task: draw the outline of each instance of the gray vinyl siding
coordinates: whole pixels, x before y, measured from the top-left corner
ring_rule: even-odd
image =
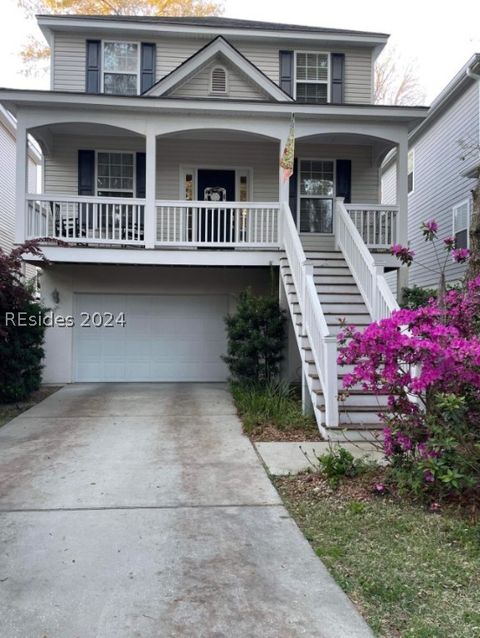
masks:
[[[253,189],[252,196],[254,201],[278,201],[278,145],[273,142],[255,142],[177,139],[168,137],[159,137],[157,143],[157,197],[163,199],[178,199],[180,195],[180,167],[252,168],[253,174]],[[45,159],[45,192],[77,195],[78,172],[77,167],[78,149],[141,151],[145,149],[144,140],[139,137],[106,137],[102,140],[97,137],[61,136],[54,138],[51,152]],[[371,148],[367,146],[327,145],[313,144],[298,142],[295,154],[300,158],[311,159],[352,159],[352,201],[358,203],[378,203],[379,173],[372,160]]]
[[[253,169],[253,201],[278,201],[278,147],[275,143],[229,142],[202,140],[182,140],[170,138],[159,138],[157,145],[157,198],[162,199],[179,199],[180,187],[180,166],[190,167],[249,168]],[[133,137],[125,137],[121,138],[107,137],[101,140],[97,137],[62,136],[55,138],[51,153],[45,159],[45,192],[52,193],[78,195],[78,149],[145,151],[144,139]]]
[[[367,47],[333,47],[320,44],[300,47],[297,43],[281,43],[254,41],[247,41],[233,38],[229,40],[241,53],[278,85],[279,79],[279,53],[280,49],[341,52],[345,53],[345,103],[372,103],[372,50]],[[54,38],[52,65],[52,86],[55,91],[77,91],[81,92],[85,90],[85,62],[87,34],[81,34],[56,32]],[[156,65],[156,80],[160,79],[169,73],[213,39],[200,34],[196,37],[163,38],[155,40],[157,52]],[[107,32],[94,37],[101,39],[111,38]],[[135,40],[131,35],[127,38]]]
[[[173,97],[212,97],[211,92],[211,72],[214,67],[221,66],[227,71],[227,86],[228,90],[226,95],[220,95],[217,97],[229,97],[234,99],[263,100],[267,99],[267,95],[262,91],[250,80],[244,76],[231,65],[225,62],[214,61],[201,69],[197,74],[190,78],[180,86],[176,87],[167,94]]]
[[[16,142],[10,131],[0,124],[0,247],[4,250],[10,250],[14,242],[15,228],[15,172]],[[37,183],[37,174],[38,168],[30,157],[28,160],[28,188],[30,192],[35,192]]]
[[[478,145],[479,135],[479,84],[473,84],[466,90],[439,115],[434,122],[409,145],[414,149],[414,189],[408,198],[408,217],[409,221],[408,234],[410,246],[424,265],[437,271],[438,267],[434,251],[431,245],[424,242],[420,230],[421,223],[426,220],[435,219],[439,225],[439,236],[443,238],[453,234],[453,207],[467,199],[471,202],[471,190],[476,182],[469,178],[462,177],[461,173],[474,166],[479,157],[471,152],[466,160],[461,159],[464,153],[460,145],[461,140]],[[425,287],[435,287],[438,282],[438,275],[414,263],[409,270],[409,284]],[[456,282],[464,276],[465,266],[453,263],[449,259],[446,272],[448,282]],[[395,174],[395,166],[384,173],[384,200],[392,192],[388,185],[391,181],[391,173]]]

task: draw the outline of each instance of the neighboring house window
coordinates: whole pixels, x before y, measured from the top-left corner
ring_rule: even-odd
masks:
[[[414,170],[415,158],[414,151],[413,149],[408,152],[408,168],[407,166],[408,175],[407,179],[408,185],[408,193],[413,192],[414,188]]]
[[[300,232],[327,233],[333,233],[333,209],[334,187],[334,162],[330,160],[300,160],[299,185]]]
[[[137,95],[139,91],[139,44],[130,42],[113,42],[105,41],[103,44],[103,92],[108,94],[125,95]]]
[[[300,102],[311,103],[328,103],[329,71],[329,53],[321,53],[296,52],[295,77],[296,100]]]
[[[97,196],[112,197],[133,197],[135,185],[135,158],[134,153],[128,152],[107,152],[99,151],[97,154]]]
[[[211,78],[211,85],[210,90],[212,94],[227,94],[227,75],[226,71],[223,67],[217,66],[212,69]]]
[[[470,209],[470,204],[469,200],[466,200],[453,207],[453,233],[455,240],[455,244],[457,248],[468,248],[469,244]]]

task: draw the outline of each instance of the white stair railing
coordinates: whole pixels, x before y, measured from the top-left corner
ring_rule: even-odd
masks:
[[[308,263],[288,204],[282,204],[282,238],[303,319],[304,332],[308,337],[324,398],[325,412],[325,426],[330,427],[337,427],[339,420],[338,416],[337,387],[337,346],[336,337],[330,333],[318,296],[313,275],[313,265]]]
[[[337,243],[342,252],[351,272],[364,299],[366,305],[374,321],[389,317],[393,311],[399,309],[397,302],[383,275],[383,270],[376,265],[373,257],[344,205],[343,198],[336,198],[336,235]]]

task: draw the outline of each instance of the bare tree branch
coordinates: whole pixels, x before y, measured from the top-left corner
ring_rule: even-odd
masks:
[[[375,66],[374,77],[374,101],[378,104],[416,105],[425,103],[425,93],[417,75],[415,61],[412,60],[402,61],[401,57],[395,47],[390,47],[385,50],[380,57]]]

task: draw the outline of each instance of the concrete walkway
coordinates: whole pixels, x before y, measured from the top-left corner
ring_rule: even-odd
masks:
[[[320,638],[366,638],[372,635],[345,595],[339,590],[286,511],[267,477],[250,442],[243,435],[229,394],[223,385],[181,384],[81,384],[64,388],[0,429],[0,635],[10,638],[106,638],[233,637],[290,638],[301,636]]]

